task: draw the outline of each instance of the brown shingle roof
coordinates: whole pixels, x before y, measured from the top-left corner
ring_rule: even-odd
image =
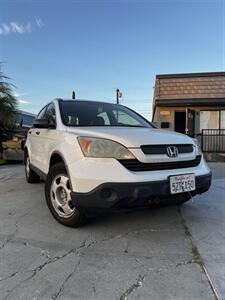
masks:
[[[154,100],[189,99],[202,99],[225,98],[225,72],[219,72],[215,73],[204,73],[182,74],[160,75],[156,75],[156,83],[155,87]]]

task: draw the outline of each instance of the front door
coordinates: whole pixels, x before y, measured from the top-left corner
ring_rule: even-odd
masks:
[[[37,129],[39,133],[37,138],[36,139],[36,146],[35,144],[37,156],[36,165],[39,169],[45,173],[49,172],[48,171],[49,156],[48,156],[56,146],[58,142],[58,137],[59,131],[56,131],[56,120],[55,107],[54,103],[50,103],[47,107],[44,114],[43,119],[47,119],[52,126],[51,128],[39,128]]]
[[[190,109],[187,109],[187,126],[188,130],[187,134],[192,137],[194,137],[195,131],[195,111]]]
[[[40,158],[39,157],[40,138],[40,134],[43,129],[35,128],[33,127],[28,131],[30,144],[29,151],[29,156],[31,164],[38,167],[39,165]],[[37,119],[43,119],[45,114],[46,108],[48,106],[45,106],[40,112],[37,117]]]

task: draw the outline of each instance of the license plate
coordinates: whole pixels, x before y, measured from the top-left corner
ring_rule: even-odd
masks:
[[[186,192],[193,191],[196,189],[195,184],[195,175],[193,174],[184,174],[186,175],[182,175],[170,176],[170,193],[173,194],[181,193]]]

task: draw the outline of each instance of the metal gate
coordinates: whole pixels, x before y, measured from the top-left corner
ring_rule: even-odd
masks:
[[[201,143],[202,151],[206,153],[225,153],[225,129],[203,129],[202,132],[201,139]]]

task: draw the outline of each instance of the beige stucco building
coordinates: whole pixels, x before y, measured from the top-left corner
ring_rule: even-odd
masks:
[[[198,137],[202,134],[202,129],[225,129],[225,72],[214,72],[210,73],[199,73],[160,75],[156,75],[153,104],[153,122],[159,127],[187,134],[194,137]]]

